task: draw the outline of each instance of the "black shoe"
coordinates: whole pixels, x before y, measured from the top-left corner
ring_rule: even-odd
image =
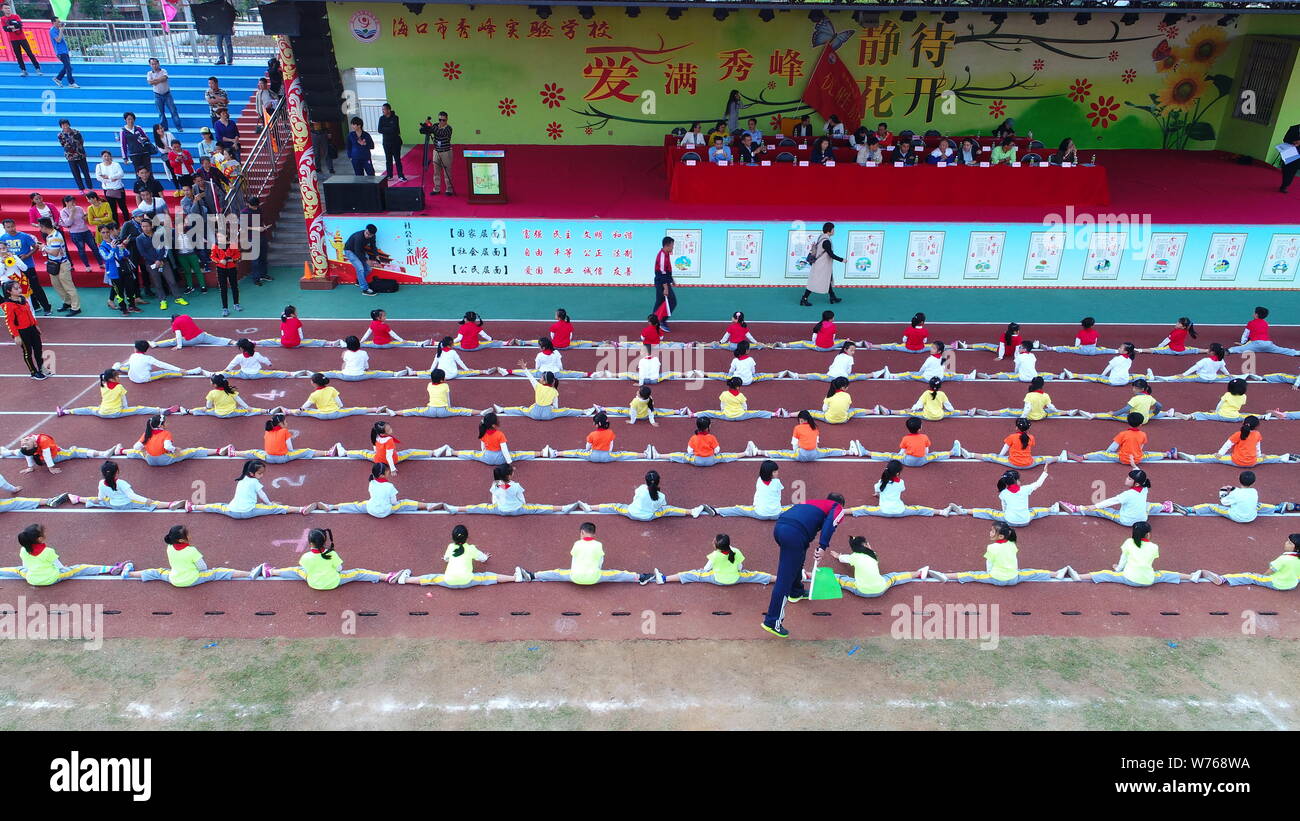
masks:
[[[52,316],[52,311],[48,308],[43,311],[43,315],[44,317],[48,317]]]
[[[38,372],[36,373],[32,373],[31,376],[32,379],[43,380],[47,378],[46,374],[42,372]]]
[[[770,625],[764,622],[761,627],[768,632],[783,638],[788,638],[790,634],[782,625]]]
[[[374,296],[378,293],[368,288],[361,291],[362,295],[369,296]]]
[[[74,310],[70,310],[67,314],[68,317],[73,317],[81,314],[82,312],[79,308]]]
[[[62,313],[63,312],[67,312],[71,310],[71,306],[65,303],[57,310]]]
[[[813,305],[806,299],[802,297],[799,303],[802,307],[803,306],[811,307]]]
[[[829,301],[830,301],[831,304],[835,304],[843,301],[843,299],[841,298],[835,297],[831,297]]]
[[[449,190],[445,192],[446,196],[453,196],[454,192],[450,190]]]

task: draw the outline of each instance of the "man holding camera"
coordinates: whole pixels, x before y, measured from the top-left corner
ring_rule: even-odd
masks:
[[[443,111],[438,113],[438,120],[436,126],[430,117],[420,126],[420,133],[426,137],[425,163],[428,164],[428,140],[432,138],[434,173],[432,195],[438,195],[442,179],[445,175],[446,181],[446,196],[453,196],[453,188],[451,171],[452,163],[452,147],[451,140],[453,128],[448,124],[448,114]]]

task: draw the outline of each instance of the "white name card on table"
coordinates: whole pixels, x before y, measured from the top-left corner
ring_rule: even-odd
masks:
[[[719,166],[726,166],[730,164],[729,161],[725,160],[720,160],[715,163]]]
[[[836,165],[835,161],[831,160],[827,160],[823,163],[827,167],[833,167]]]
[[[978,163],[979,167],[990,167],[990,163],[988,162],[982,162],[984,161]]]
[[[939,162],[935,165],[940,168],[947,167],[949,163],[943,162]]]
[[[761,166],[769,166],[772,164],[771,161],[767,160],[763,160],[759,162]]]
[[[806,167],[809,165],[809,161],[803,160],[802,160],[797,163],[801,167]]]
[[[801,144],[798,146],[799,150],[808,150],[809,146],[805,143],[806,144]]]
[[[1021,167],[1022,163],[1021,163],[1017,161],[1014,161],[1010,163],[1011,168],[1012,167]]]
[[[866,167],[877,167],[878,164],[874,162],[867,162],[863,165]]]
[[[1064,162],[1060,164],[1060,167],[1065,168],[1073,167],[1075,165],[1072,163],[1064,163]]]
[[[899,161],[897,161],[892,164],[896,167],[904,167],[906,163]]]
[[[688,166],[693,166],[697,165],[697,161],[695,160],[686,160],[685,163]]]
[[[987,146],[982,146],[980,150],[983,152],[987,153],[991,151],[990,147],[986,145]]]

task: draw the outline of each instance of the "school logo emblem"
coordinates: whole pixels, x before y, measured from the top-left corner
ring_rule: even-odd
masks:
[[[369,44],[378,40],[381,32],[378,17],[368,10],[360,10],[351,15],[349,26],[351,33],[356,40],[364,44]]]

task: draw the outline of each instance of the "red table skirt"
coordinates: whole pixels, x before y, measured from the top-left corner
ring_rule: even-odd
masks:
[[[727,205],[737,203],[752,205],[950,205],[1087,206],[1108,205],[1110,197],[1106,169],[1100,166],[1063,168],[1048,166],[936,167],[932,166],[896,167],[891,165],[872,167],[845,164],[802,167],[784,163],[767,166],[716,165],[705,163],[694,166],[679,165],[671,176],[670,201],[686,203]]]

